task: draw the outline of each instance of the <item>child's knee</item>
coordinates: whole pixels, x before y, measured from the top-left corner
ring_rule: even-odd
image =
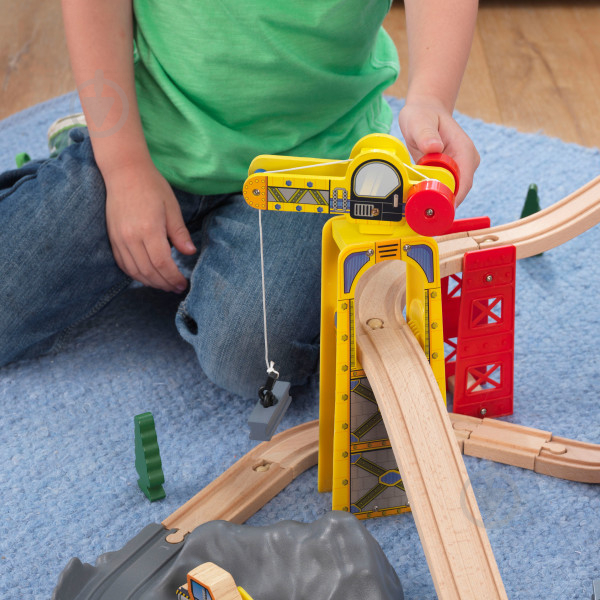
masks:
[[[176,320],[177,328],[184,339],[192,345],[196,353],[200,367],[209,380],[221,388],[244,397],[253,397],[256,392],[256,384],[260,377],[260,361],[257,357],[258,345],[251,335],[242,335],[236,339],[235,331],[229,328],[226,322],[220,321],[219,317],[206,313],[198,315],[193,308],[187,308],[183,305],[179,308]]]
[[[177,326],[181,334],[194,348],[201,368],[208,379],[220,387],[232,393],[249,398],[256,398],[259,387],[265,384],[267,371],[262,321],[254,320],[255,325],[251,327],[248,322],[242,327],[229,325],[216,317],[205,314],[198,316],[181,306],[177,316]],[[288,381],[294,385],[303,385],[316,370],[319,350],[316,338],[306,342],[296,338],[290,331],[283,331],[274,320],[269,330],[269,360],[273,360],[282,380]]]

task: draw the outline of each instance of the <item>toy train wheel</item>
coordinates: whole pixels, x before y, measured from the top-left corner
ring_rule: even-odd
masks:
[[[423,156],[418,162],[419,165],[424,166],[440,167],[446,169],[453,176],[455,183],[454,193],[456,196],[460,183],[460,170],[457,163],[448,155],[441,153],[431,153]]]
[[[428,236],[443,235],[453,224],[455,212],[454,203],[454,194],[446,185],[436,180],[425,180],[414,185],[409,191],[405,208],[405,217],[408,224],[417,234]]]

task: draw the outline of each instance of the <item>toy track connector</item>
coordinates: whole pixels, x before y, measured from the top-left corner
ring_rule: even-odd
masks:
[[[259,398],[252,412],[248,421],[250,428],[250,439],[264,441],[270,440],[274,432],[280,423],[291,401],[289,392],[290,388],[290,382],[278,381],[279,373],[270,367],[267,372],[267,379],[265,385],[260,387],[258,393]]]

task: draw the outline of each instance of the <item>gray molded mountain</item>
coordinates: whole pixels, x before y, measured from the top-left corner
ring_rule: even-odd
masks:
[[[174,545],[165,542],[166,530],[160,525],[149,525],[120,550],[100,556],[94,566],[83,564],[76,558],[71,560],[59,578],[51,600],[174,600],[177,587],[186,581],[187,572],[202,563],[210,561],[230,572],[236,581],[256,600],[400,600],[404,598],[400,581],[377,542],[357,519],[347,513],[336,511],[327,514],[311,524],[288,521],[261,527],[233,524],[223,521],[215,521],[202,525],[186,536],[183,543]]]

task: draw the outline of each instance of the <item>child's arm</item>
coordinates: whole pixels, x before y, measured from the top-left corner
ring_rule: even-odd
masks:
[[[170,186],[154,166],[143,133],[136,97],[133,64],[133,9],[131,0],[62,0],[63,16],[71,62],[86,117],[96,161],[104,179],[107,194],[106,205],[107,228],[116,262],[125,273],[146,285],[170,291],[183,291],[188,283],[173,262],[168,239],[180,252],[193,255],[195,249],[181,215],[181,210]],[[124,109],[128,116],[123,120]]]
[[[452,114],[470,51],[477,14],[478,0],[405,0],[407,31],[409,55],[408,89],[405,108],[400,112],[400,126],[410,151],[415,159],[429,152],[443,152],[451,156],[458,163],[461,173],[460,189],[457,196],[457,204],[461,203],[471,187],[474,173],[479,164],[479,155],[470,139],[453,118]]]

